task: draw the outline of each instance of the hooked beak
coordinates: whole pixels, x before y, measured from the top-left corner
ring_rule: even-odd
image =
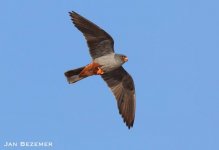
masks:
[[[124,62],[127,62],[128,60],[128,58],[126,57],[124,57]]]

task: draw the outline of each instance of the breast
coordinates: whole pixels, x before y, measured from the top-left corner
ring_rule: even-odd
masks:
[[[116,55],[113,53],[111,54],[105,55],[97,58],[93,60],[94,62],[99,64],[102,65],[100,68],[103,69],[104,72],[108,72],[113,70],[119,67],[120,66],[122,66],[116,62],[118,61],[116,61],[114,56]]]

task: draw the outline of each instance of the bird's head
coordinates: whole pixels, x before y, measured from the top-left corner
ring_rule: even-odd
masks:
[[[122,54],[117,54],[116,56],[117,58],[120,62],[121,63],[123,64],[124,63],[128,61],[128,57]]]

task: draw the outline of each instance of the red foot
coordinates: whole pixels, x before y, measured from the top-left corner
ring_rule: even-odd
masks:
[[[97,74],[95,75],[102,75],[104,73],[102,69],[99,67],[100,65],[96,63],[92,62],[94,63],[89,64],[83,69],[79,75],[81,77],[89,76]]]
[[[97,75],[101,75],[105,73],[104,72],[100,67],[96,68],[99,69],[97,71]]]

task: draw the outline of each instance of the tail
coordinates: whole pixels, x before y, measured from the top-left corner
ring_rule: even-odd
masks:
[[[67,78],[67,81],[70,83],[68,84],[74,83],[78,81],[87,77],[88,76],[79,76],[79,75],[84,68],[86,68],[84,67],[86,66],[82,67],[72,70],[70,70],[64,73]]]

